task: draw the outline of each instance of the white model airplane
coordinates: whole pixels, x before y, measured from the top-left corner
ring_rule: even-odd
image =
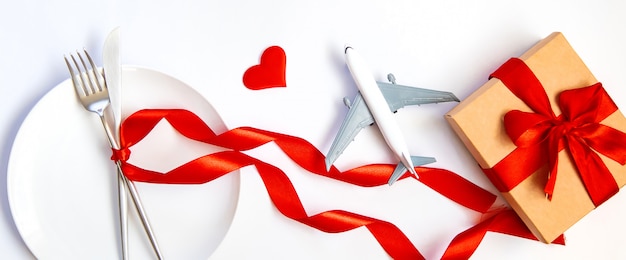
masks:
[[[350,46],[345,46],[345,58],[350,72],[359,90],[352,103],[345,97],[344,102],[349,110],[326,157],[326,166],[329,171],[334,162],[363,127],[376,123],[386,142],[392,151],[400,161],[389,179],[389,186],[398,180],[407,170],[417,177],[414,166],[435,162],[435,158],[427,157],[410,156],[409,152],[401,131],[393,116],[396,111],[404,106],[453,101],[460,101],[455,95],[449,92],[431,90],[399,85],[395,85],[395,79],[392,74],[388,74],[389,83],[376,82],[362,57]]]

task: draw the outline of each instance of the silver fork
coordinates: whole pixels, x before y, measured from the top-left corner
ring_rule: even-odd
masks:
[[[115,140],[112,130],[106,122],[106,110],[109,106],[110,102],[108,91],[104,77],[100,72],[86,50],[83,50],[88,63],[78,51],[76,52],[77,60],[74,55],[70,55],[72,63],[66,56],[65,61],[68,67],[77,96],[80,102],[86,110],[96,113],[100,118],[109,141],[110,146],[114,149],[119,149],[119,146]],[[153,249],[158,259],[163,259],[155,237],[140,199],[138,193],[134,184],[123,175],[121,167],[121,161],[116,161],[118,177],[122,183],[121,187],[120,197],[124,197],[125,192],[124,187],[127,187],[146,233],[149,239]],[[123,258],[128,258],[127,237],[125,225],[127,216],[126,210],[120,198],[120,222],[122,233],[122,244]]]

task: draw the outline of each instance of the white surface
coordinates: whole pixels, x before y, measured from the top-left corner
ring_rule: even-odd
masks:
[[[358,48],[368,62],[377,80],[384,80],[387,73],[394,72],[400,84],[451,91],[462,100],[486,81],[489,74],[509,57],[519,55],[554,30],[562,32],[620,107],[626,107],[626,62],[625,3],[620,1],[519,1],[386,1],[149,1],[145,0],[81,1],[13,1],[0,10],[0,107],[0,133],[2,169],[0,176],[0,187],[5,187],[6,165],[14,138],[27,113],[46,92],[68,77],[62,55],[84,46],[95,56],[99,65],[103,41],[110,30],[119,25],[122,29],[122,62],[150,67],[171,75],[191,85],[213,105],[229,128],[246,125],[303,137],[326,153],[345,113],[341,98],[352,97],[356,89],[343,60],[343,44],[349,43]],[[344,209],[389,221],[398,225],[428,259],[438,259],[454,235],[474,224],[479,216],[447,200],[414,180],[402,181],[391,187],[360,188],[312,175],[292,166],[274,146],[268,145],[250,152],[255,157],[279,166],[289,175],[310,214],[332,209]],[[214,255],[214,259],[343,259],[347,258],[386,259],[386,255],[365,229],[339,234],[325,234],[285,218],[271,205],[260,179],[253,168],[242,169],[240,203],[229,233]],[[474,255],[474,259],[623,259],[626,227],[626,194],[621,192],[567,231],[568,246],[547,246],[540,243],[498,234],[488,234]],[[491,191],[495,190],[441,116],[455,105],[449,103],[401,109],[395,116],[404,132],[412,154],[436,157],[434,166],[451,170]],[[287,54],[287,88],[252,91],[243,87],[241,79],[245,69],[257,63],[262,50],[271,45],[281,45]],[[371,127],[362,131],[336,163],[342,169],[377,162],[395,162],[376,129]],[[0,198],[0,252],[5,259],[28,259],[33,258],[19,236],[10,213],[6,193],[3,188]]]

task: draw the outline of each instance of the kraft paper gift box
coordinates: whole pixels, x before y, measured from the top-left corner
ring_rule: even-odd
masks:
[[[522,157],[515,158],[508,168],[498,168],[504,159],[512,155],[519,149],[505,126],[505,115],[512,110],[534,112],[527,103],[514,94],[501,79],[493,77],[446,115],[446,119],[475,159],[506,200],[522,219],[532,232],[542,241],[548,243],[552,241],[600,204],[592,201],[569,149],[557,150],[558,160],[556,171],[552,176],[549,155],[543,154],[534,159]],[[558,116],[562,114],[562,109],[559,105],[559,95],[565,90],[582,89],[598,82],[561,33],[555,32],[535,45],[515,61],[523,61],[543,87],[554,115]],[[613,181],[606,181],[608,186],[614,186],[617,191],[626,184],[626,166],[593,150],[608,169],[605,175],[612,176]],[[626,120],[620,111],[616,109],[598,123],[608,126],[620,132],[626,132]],[[537,160],[544,161],[538,169],[533,169],[523,179],[511,184],[501,179]],[[548,183],[549,171],[552,177],[556,176],[552,195],[549,200],[544,189]],[[515,116],[509,116],[508,121],[513,121],[524,126],[527,122]],[[589,97],[576,94],[574,99],[579,98],[579,102],[589,103]],[[520,131],[511,130],[513,136],[518,136]],[[607,95],[603,100],[614,105]],[[542,95],[538,94],[528,95],[530,99]],[[617,143],[617,149],[624,149],[624,145]],[[556,147],[548,145],[546,140],[542,147]],[[586,161],[581,165],[589,165]],[[611,197],[614,192],[605,197]]]

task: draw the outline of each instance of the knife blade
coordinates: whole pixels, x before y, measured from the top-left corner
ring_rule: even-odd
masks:
[[[115,143],[111,145],[116,149],[119,149],[119,130],[121,122],[121,70],[119,54],[119,26],[109,33],[105,41],[103,51],[103,63],[105,79],[109,94],[110,104],[105,112],[105,119],[107,126],[112,130]],[[119,219],[120,225],[120,239],[122,254],[122,259],[129,259],[128,238],[128,212],[126,187],[121,173],[118,171],[117,175]]]
[[[122,108],[121,99],[121,67],[119,41],[120,36],[119,27],[117,27],[111,31],[107,37],[104,44],[103,57],[105,76],[109,94],[110,101],[110,105],[113,115],[112,122],[107,122],[114,130],[114,136],[119,145],[119,130],[121,122],[121,112]]]

